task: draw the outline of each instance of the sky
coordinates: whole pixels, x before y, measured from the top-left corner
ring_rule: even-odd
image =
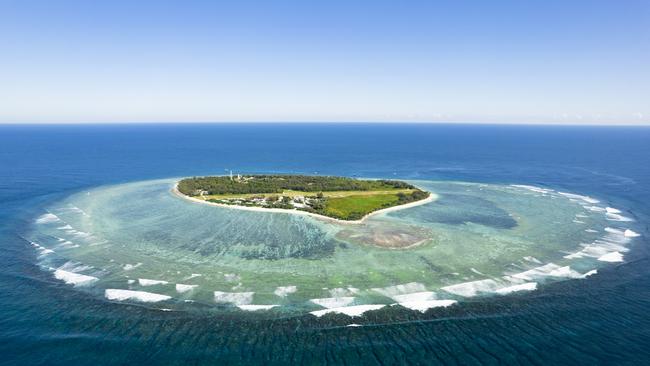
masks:
[[[174,1],[156,0],[66,1],[0,0],[0,123],[207,122],[438,122],[597,124],[650,124],[650,0],[511,0],[388,1],[380,0]]]

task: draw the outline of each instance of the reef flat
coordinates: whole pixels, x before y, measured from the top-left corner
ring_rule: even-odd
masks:
[[[570,279],[579,280],[595,274],[600,267],[625,260],[631,242],[638,236],[630,215],[595,198],[543,187],[456,182],[414,181],[408,183],[436,193],[437,199],[410,209],[378,213],[355,225],[289,212],[269,212],[270,208],[258,208],[254,211],[194,204],[169,193],[178,179],[137,182],[97,188],[77,193],[51,205],[33,221],[32,230],[26,236],[36,251],[40,266],[56,279],[78,290],[92,293],[114,302],[137,303],[160,309],[184,309],[196,311],[233,311],[279,313],[343,314],[356,316],[388,306],[398,306],[417,311],[452,305],[477,296],[496,296],[535,291],[546,283]]]

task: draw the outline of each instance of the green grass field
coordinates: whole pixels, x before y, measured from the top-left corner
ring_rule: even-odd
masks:
[[[345,220],[358,220],[370,213],[381,209],[397,205],[399,200],[398,193],[409,195],[415,192],[415,189],[396,189],[389,189],[362,191],[336,191],[322,192],[326,204],[316,212],[329,217]],[[230,200],[237,199],[249,199],[255,197],[281,196],[292,197],[300,196],[311,197],[315,196],[317,192],[309,192],[290,190],[285,190],[281,193],[236,194],[209,195],[195,196],[196,198],[208,201]]]
[[[340,197],[336,197],[328,198],[325,208],[325,213],[330,216],[342,219],[353,220],[359,219],[369,213],[383,208],[391,206],[398,201],[398,197],[396,193],[377,193],[369,195],[348,195]]]

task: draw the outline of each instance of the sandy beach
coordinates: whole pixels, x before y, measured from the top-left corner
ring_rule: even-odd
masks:
[[[197,203],[232,209],[261,212],[267,212],[284,213],[311,216],[321,220],[341,224],[361,224],[369,217],[383,213],[405,209],[422,205],[435,201],[438,197],[436,194],[429,192],[430,194],[427,198],[417,201],[397,206],[390,207],[372,212],[357,220],[342,220],[318,214],[296,209],[288,209],[272,208],[256,207],[232,205],[210,202],[185,195],[178,190],[178,183],[175,183],[172,189],[172,193],[184,199]]]

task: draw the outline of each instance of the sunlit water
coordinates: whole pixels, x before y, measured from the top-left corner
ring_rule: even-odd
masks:
[[[66,284],[111,300],[150,303],[161,309],[229,310],[289,312],[308,311],[318,316],[331,312],[357,315],[389,305],[398,305],[420,311],[439,306],[448,306],[467,298],[535,290],[544,283],[567,279],[581,279],[594,274],[605,263],[622,262],[630,241],[640,235],[630,229],[633,220],[623,215],[620,209],[608,207],[596,198],[532,186],[420,181],[410,182],[436,194],[439,199],[425,205],[372,216],[360,225],[333,223],[302,215],[256,212],[204,205],[187,201],[170,193],[175,180],[157,180],[85,190],[45,208],[47,212],[35,219],[32,233],[27,235],[39,257],[41,267]],[[403,249],[385,248],[393,242],[407,242]]]
[[[454,365],[515,364],[646,364],[650,358],[650,263],[648,255],[650,208],[650,128],[381,125],[160,125],[152,126],[0,126],[0,326],[0,364],[22,365],[189,364],[450,364]],[[361,225],[339,225],[304,216],[235,210],[193,203],[173,195],[169,189],[178,177],[223,174],[226,168],[245,173],[320,174],[408,180],[440,196],[426,205],[374,216]],[[388,249],[384,245],[397,242],[408,248]]]

